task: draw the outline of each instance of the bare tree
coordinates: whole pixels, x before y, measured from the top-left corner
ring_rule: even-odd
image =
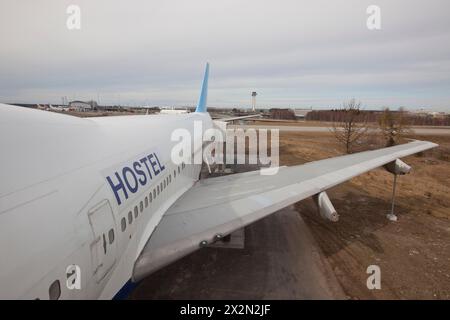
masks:
[[[406,134],[410,132],[410,127],[408,118],[405,109],[401,108],[397,111],[392,111],[388,108],[385,108],[382,115],[380,117],[378,122],[381,131],[386,140],[386,146],[392,146],[398,143],[399,139]]]
[[[353,99],[343,104],[343,108],[339,110],[335,110],[334,119],[332,129],[337,140],[345,146],[346,153],[352,153],[354,145],[360,141],[366,133],[368,129],[367,120],[365,113],[361,112],[360,108],[361,106],[361,102],[357,102]]]

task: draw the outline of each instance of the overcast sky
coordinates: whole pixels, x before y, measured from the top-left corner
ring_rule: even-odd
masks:
[[[194,105],[197,100],[205,63],[211,62],[209,106],[249,107],[251,91],[258,91],[257,106],[300,107],[334,107],[351,98],[361,100],[365,108],[406,106],[411,109],[424,107],[450,112],[450,0],[386,0],[331,0],[327,1],[273,0],[178,0],[143,1],[73,0],[34,1],[0,0],[0,102],[61,103],[62,95],[72,99],[99,99],[101,104],[164,105]],[[69,16],[65,11],[71,3],[81,8],[81,30],[69,30],[65,24]],[[366,9],[373,3],[381,8],[381,30],[368,30]]]

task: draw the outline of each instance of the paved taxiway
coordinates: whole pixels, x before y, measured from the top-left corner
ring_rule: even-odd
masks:
[[[345,299],[345,296],[332,271],[322,258],[321,253],[307,227],[298,212],[291,207],[279,211],[245,228],[245,249],[208,247],[200,250],[158,271],[142,281],[138,285],[130,295],[130,299]]]
[[[228,128],[248,128],[259,129],[263,128],[268,129],[279,129],[279,131],[292,132],[332,132],[332,127],[306,126],[268,125],[229,125]],[[450,127],[444,127],[441,128],[437,127],[414,127],[410,129],[412,130],[412,134],[421,135],[450,135]]]

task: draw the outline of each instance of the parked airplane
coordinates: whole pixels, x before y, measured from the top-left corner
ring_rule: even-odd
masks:
[[[122,295],[124,290],[150,273],[193,251],[278,210],[310,196],[315,196],[322,214],[332,220],[336,220],[336,215],[324,191],[357,175],[389,163],[392,172],[403,173],[407,171],[398,159],[437,146],[429,142],[418,141],[387,148],[312,162],[304,165],[280,168],[278,174],[271,176],[253,172],[199,180],[200,165],[181,164],[176,166],[171,160],[170,151],[175,143],[170,139],[173,129],[184,128],[193,133],[193,121],[201,121],[204,130],[215,126],[206,109],[209,66],[207,65],[197,109],[194,113],[169,115],[80,118],[60,114],[0,104],[0,148],[1,152],[0,187],[0,299],[108,299]]]

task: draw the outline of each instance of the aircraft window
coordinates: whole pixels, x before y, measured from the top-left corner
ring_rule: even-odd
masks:
[[[110,229],[108,233],[109,244],[112,244],[114,241],[114,229]]]
[[[145,206],[147,209],[148,205],[148,198],[146,195],[145,200]]]
[[[180,173],[180,166],[178,166],[178,173]]]
[[[128,216],[128,224],[131,224],[133,220],[132,213],[133,212],[129,211]]]
[[[122,232],[126,230],[126,220],[124,216],[121,220],[121,230]]]
[[[107,250],[107,246],[105,234],[103,233],[102,237],[103,239],[103,244],[104,254],[106,254]]]
[[[152,200],[152,194],[150,191],[149,196],[149,201],[151,204]]]
[[[161,181],[160,185],[161,193],[163,190],[163,184]]]
[[[144,208],[144,205],[142,201],[140,201],[140,212],[142,212]]]
[[[138,214],[138,208],[136,205],[134,208],[134,218],[137,218]]]
[[[174,178],[176,178],[176,170],[174,170]]]
[[[156,197],[156,189],[154,189],[153,192],[153,199],[157,198]]]
[[[163,184],[164,190],[166,187],[166,179],[165,181],[164,179]]]
[[[56,280],[50,285],[49,290],[49,299],[52,300],[57,300],[60,298],[61,292],[60,281],[58,280]]]
[[[160,191],[160,187],[158,184],[157,189],[157,193],[159,196]]]
[[[182,165],[182,169],[186,168],[185,167],[185,163],[183,161]]]

